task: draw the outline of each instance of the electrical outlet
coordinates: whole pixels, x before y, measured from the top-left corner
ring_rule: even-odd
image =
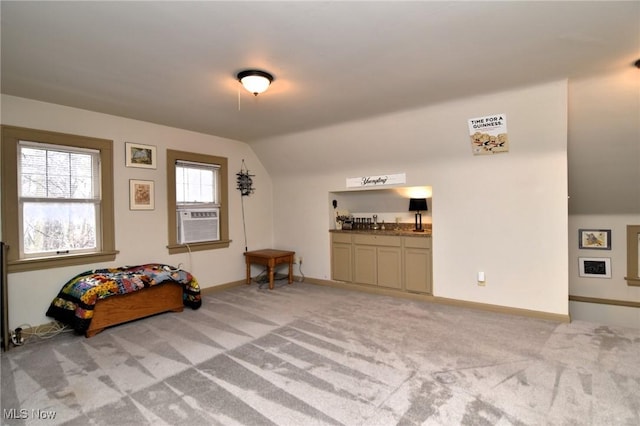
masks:
[[[303,263],[303,258],[301,255],[298,259],[298,263],[301,264]]]
[[[485,286],[486,282],[486,280],[485,273],[481,271],[477,273],[477,282],[479,286]]]

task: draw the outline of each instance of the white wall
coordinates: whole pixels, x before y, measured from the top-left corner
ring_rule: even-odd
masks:
[[[561,81],[539,86],[439,104],[434,106],[262,141],[250,147],[244,143],[153,124],[2,95],[2,124],[6,124],[113,139],[115,144],[116,186],[116,241],[120,254],[112,265],[91,265],[9,275],[10,328],[26,323],[34,325],[49,321],[44,314],[50,302],[64,282],[78,272],[93,268],[151,261],[185,265],[206,288],[244,278],[244,242],[239,194],[235,189],[235,175],[243,158],[256,177],[256,193],[244,199],[249,249],[273,247],[295,250],[304,257],[303,271],[306,276],[330,279],[329,232],[329,192],[345,190],[345,178],[368,175],[407,173],[407,186],[431,186],[434,194],[430,204],[434,233],[434,292],[437,296],[568,315],[567,133],[567,82]],[[166,252],[166,179],[164,165],[166,148],[201,152],[229,157],[230,233],[233,240],[230,249],[169,256]],[[466,119],[496,113],[506,113],[511,152],[492,156],[472,156]],[[128,179],[150,179],[156,181],[156,209],[152,212],[128,211]],[[158,170],[124,168],[124,141],[158,146]],[[487,274],[486,287],[476,285],[476,274],[480,269]]]
[[[407,173],[407,186],[429,185],[434,189],[430,204],[433,224],[434,295],[443,297],[527,309],[564,315],[568,314],[567,173],[567,82],[560,81],[534,87],[445,103],[429,107],[261,141],[253,147],[272,177],[274,188],[274,242],[276,247],[295,250],[304,257],[304,271],[307,276],[330,279],[329,219],[328,192],[345,190],[345,178],[358,176]],[[511,152],[490,156],[472,156],[467,125],[467,119],[497,113],[506,113]],[[477,271],[485,271],[487,279],[486,287],[477,286],[476,278]]]
[[[628,286],[625,278],[627,271],[626,226],[640,224],[640,215],[569,215],[569,294],[578,296],[625,301],[640,302],[640,287]],[[571,302],[570,311],[572,319],[597,322],[609,325],[640,328],[640,309],[636,308],[578,302]],[[579,249],[579,242],[578,235],[579,229],[611,229],[611,250]],[[611,264],[611,278],[588,278],[579,276],[578,257],[610,258]]]
[[[250,147],[245,143],[164,126],[14,97],[2,95],[2,124],[19,126],[110,139],[114,141],[114,174],[116,247],[120,252],[112,264],[95,264],[12,274],[8,276],[9,306],[9,328],[14,328],[23,324],[39,325],[52,320],[44,315],[50,303],[65,282],[76,274],[90,269],[155,262],[179,266],[193,273],[203,288],[214,286],[243,279],[245,272],[243,252],[245,247],[242,220],[240,192],[236,190],[236,176],[243,159],[254,177],[255,194],[244,198],[249,250],[269,246],[272,242],[272,187],[270,177]],[[171,255],[167,253],[166,149],[189,151],[227,157],[229,168],[229,225],[232,242],[228,249],[195,252],[191,255],[185,254]],[[129,179],[153,180],[155,184],[155,211],[129,211]],[[125,141],[157,146],[158,168],[154,170],[125,167]]]
[[[569,203],[569,282],[571,295],[636,302],[640,302],[640,288],[628,286],[624,278],[626,271],[626,225],[640,223],[640,74],[636,67],[626,66],[609,73],[571,81],[569,85],[569,125],[568,154],[570,158],[569,179],[570,198]],[[572,319],[592,321],[610,325],[640,327],[640,308],[577,302],[572,301],[569,306]],[[578,250],[578,229],[612,229],[612,250]],[[578,257],[611,257],[612,279],[581,278],[578,273]]]
[[[568,88],[569,98],[568,155],[570,159],[569,170],[569,214],[634,214],[640,217],[640,72],[636,67],[622,66],[616,71],[583,79],[571,80]]]

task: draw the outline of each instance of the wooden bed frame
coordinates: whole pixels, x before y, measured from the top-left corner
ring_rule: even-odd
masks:
[[[84,334],[88,339],[108,327],[168,311],[177,312],[182,312],[184,308],[183,299],[183,285],[169,282],[153,286],[128,294],[112,296],[98,301],[94,308],[94,314],[89,327]]]

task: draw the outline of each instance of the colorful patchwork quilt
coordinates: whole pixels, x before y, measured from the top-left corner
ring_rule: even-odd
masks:
[[[183,299],[184,305],[193,309],[198,309],[202,303],[199,285],[196,279],[188,272],[167,265],[154,263],[136,266],[90,270],[77,275],[66,283],[51,303],[46,315],[71,326],[81,335],[87,330],[92,319],[96,302],[110,296],[131,293],[148,287],[170,282],[181,284],[183,288]]]

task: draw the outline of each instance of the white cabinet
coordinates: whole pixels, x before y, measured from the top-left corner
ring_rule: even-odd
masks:
[[[432,290],[431,277],[431,237],[426,235],[416,236],[380,235],[380,233],[346,233],[332,233],[331,255],[332,263],[332,279],[354,283],[381,287],[411,292],[430,294]]]
[[[383,287],[402,289],[402,252],[400,247],[377,247],[377,264],[378,268],[377,275],[377,285]]]
[[[376,285],[377,281],[377,251],[375,246],[354,244],[353,248],[354,256],[354,282],[364,284]]]
[[[333,280],[350,282],[352,281],[352,248],[351,235],[347,234],[342,234],[332,233],[331,257],[332,277]]]
[[[431,242],[431,238],[420,238],[404,237],[404,253],[405,290],[412,292],[426,293],[431,294],[432,290],[431,285],[432,265]]]
[[[357,283],[368,284],[400,289],[402,286],[401,237],[395,236],[387,236],[363,234],[359,234],[353,236],[354,262],[354,281]]]

